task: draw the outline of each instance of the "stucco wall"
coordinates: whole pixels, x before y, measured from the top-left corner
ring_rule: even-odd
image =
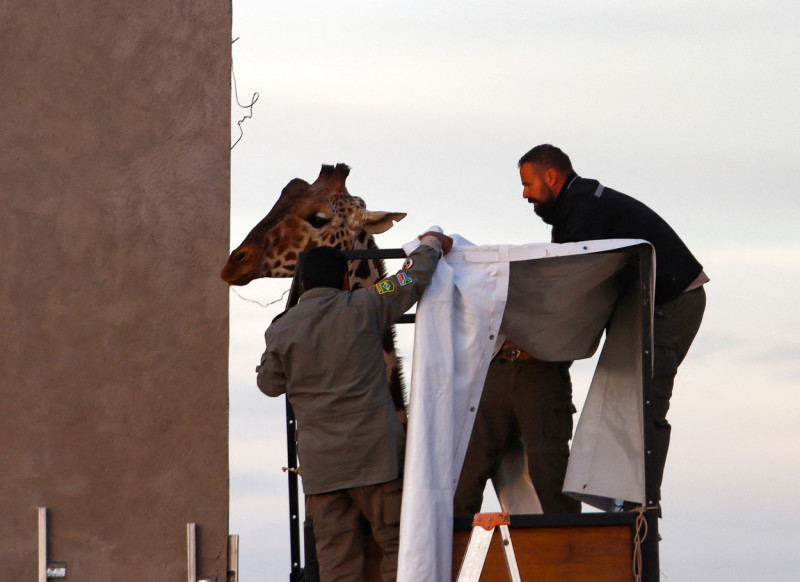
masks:
[[[37,568],[37,505],[50,508],[49,559],[67,562],[67,580],[186,580],[186,523],[199,523],[198,575],[225,580],[228,507],[228,403],[227,394],[228,288],[217,276],[229,250],[230,31],[231,8],[228,0],[139,0],[135,2],[68,2],[64,0],[11,0],[0,5],[0,144],[0,403],[0,580],[35,580]]]

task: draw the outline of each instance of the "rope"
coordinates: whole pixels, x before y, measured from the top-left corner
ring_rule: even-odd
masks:
[[[644,512],[647,510],[657,509],[657,507],[647,507],[639,506],[631,510],[637,512],[635,523],[634,545],[633,558],[633,573],[635,582],[641,582],[642,578],[642,554],[641,547],[647,536],[648,532],[648,527]]]

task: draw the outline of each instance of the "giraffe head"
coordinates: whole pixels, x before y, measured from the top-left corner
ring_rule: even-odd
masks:
[[[293,275],[299,253],[321,245],[333,246],[344,250],[369,247],[372,234],[384,233],[396,222],[405,217],[405,213],[367,211],[363,200],[348,193],[345,184],[350,169],[345,163],[334,166],[323,165],[320,174],[312,184],[298,178],[292,179],[282,191],[279,199],[264,219],[259,222],[232,253],[221,272],[221,278],[231,285],[245,285],[255,279],[265,277],[289,277]]]

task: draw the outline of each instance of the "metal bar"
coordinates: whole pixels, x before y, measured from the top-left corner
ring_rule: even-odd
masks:
[[[289,495],[290,539],[290,551],[291,565],[290,582],[299,582],[303,581],[303,570],[301,562],[300,530],[299,509],[299,496],[298,477],[296,471],[287,471]],[[287,463],[288,469],[297,469],[296,434],[296,423],[294,413],[287,397],[286,399]]]
[[[47,507],[37,507],[38,519],[38,582],[47,582]]]
[[[188,582],[197,582],[196,559],[196,523],[187,523],[187,578]]]
[[[415,322],[415,316],[414,312],[409,314],[403,314],[397,322],[399,324],[405,324],[409,323],[414,324]]]
[[[656,458],[652,453],[654,440],[652,377],[653,370],[652,361],[653,336],[652,323],[652,250],[650,245],[640,245],[638,255],[639,280],[641,291],[641,334],[642,338],[641,359],[643,384],[642,389],[645,457],[645,485],[646,507],[654,508],[658,503],[658,470]],[[645,516],[648,528],[648,532],[642,546],[642,582],[656,582],[660,580],[658,535],[658,513],[656,509],[646,509]]]
[[[239,535],[229,535],[228,540],[228,575],[227,582],[238,582],[239,578],[238,576],[239,568]]]
[[[303,582],[304,574],[301,559],[301,542],[299,512],[300,508],[298,478],[296,471],[291,470],[287,472],[289,498],[290,560],[291,567],[290,572],[290,582]],[[287,465],[288,469],[297,469],[296,432],[296,419],[287,396],[286,401]],[[287,310],[297,304],[301,293],[300,286],[299,259],[298,266],[295,270],[291,288],[286,305]]]
[[[635,516],[634,512],[610,513],[593,512],[577,514],[548,514],[514,515],[514,527],[533,529],[575,527],[600,527],[633,526],[635,522]],[[454,529],[458,531],[466,531],[471,529],[471,519],[467,517],[454,517]]]
[[[405,259],[407,255],[403,249],[379,249],[368,249],[346,250],[343,251],[345,258],[349,260],[362,259],[371,259],[375,258],[380,259]]]

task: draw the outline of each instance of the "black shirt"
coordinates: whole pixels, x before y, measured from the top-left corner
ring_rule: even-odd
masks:
[[[703,268],[672,228],[656,213],[640,201],[612,189],[603,187],[597,180],[585,179],[573,173],[568,178],[553,206],[542,218],[552,226],[552,242],[561,243],[594,240],[625,238],[646,240],[654,246],[656,255],[656,279],[655,304],[660,305],[677,297],[690,285],[701,272]]]

